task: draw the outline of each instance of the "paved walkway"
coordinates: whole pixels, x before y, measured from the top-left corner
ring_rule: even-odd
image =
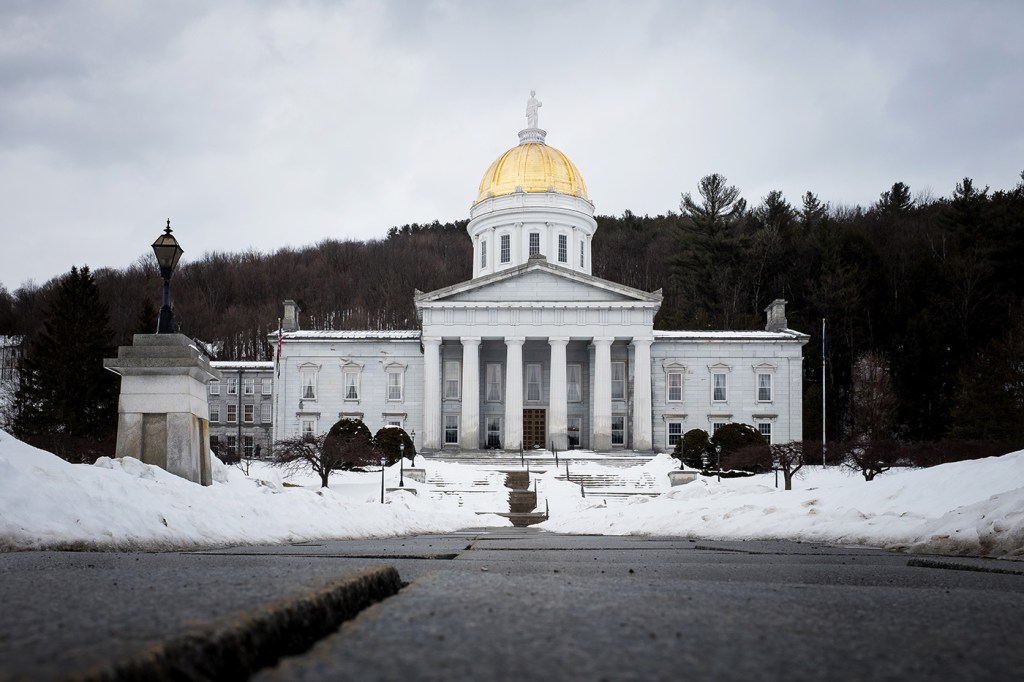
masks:
[[[334,541],[290,546],[237,548],[190,554],[17,553],[0,556],[0,679],[127,679],[174,673],[181,678],[243,679],[254,669],[256,680],[467,680],[569,679],[592,680],[765,679],[807,680],[922,679],[1015,679],[1024,665],[1024,566],[1022,562],[900,555],[876,550],[826,547],[784,542],[722,542],[668,538],[560,536],[529,529],[486,529],[445,535],[368,541]],[[370,592],[380,600],[334,631],[346,604]],[[313,647],[273,665],[274,658]]]

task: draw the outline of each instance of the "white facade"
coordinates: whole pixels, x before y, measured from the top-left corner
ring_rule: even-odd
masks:
[[[543,131],[528,129],[520,133],[520,145],[499,157],[485,176],[467,228],[474,245],[473,279],[434,291],[414,293],[420,330],[368,332],[299,331],[294,304],[286,303],[284,333],[275,388],[275,438],[325,431],[340,417],[359,417],[372,431],[391,423],[417,433],[416,446],[425,450],[550,447],[648,451],[670,449],[681,433],[699,427],[711,433],[720,423],[739,422],[754,425],[774,443],[801,439],[802,347],[809,337],[786,328],[784,300],[769,305],[767,331],[731,332],[655,332],[653,322],[662,300],[661,291],[646,292],[591,276],[591,241],[597,228],[579,171],[558,151],[545,147]]]

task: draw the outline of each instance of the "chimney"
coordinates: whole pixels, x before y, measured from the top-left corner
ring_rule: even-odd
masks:
[[[781,331],[787,329],[788,325],[785,314],[786,301],[783,299],[775,299],[765,310],[767,316],[766,331],[775,332]]]
[[[299,331],[299,314],[301,310],[295,301],[291,299],[284,301],[284,314],[282,324],[282,330],[286,332]]]

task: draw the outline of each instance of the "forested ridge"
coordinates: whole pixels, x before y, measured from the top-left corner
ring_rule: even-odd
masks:
[[[966,177],[947,198],[913,197],[910,188],[898,181],[868,208],[829,205],[810,192],[792,202],[777,191],[749,205],[721,174],[704,177],[694,193],[684,193],[679,211],[656,216],[599,216],[593,247],[593,274],[647,291],[663,288],[664,302],[655,323],[658,329],[759,329],[764,327],[764,309],[773,298],[786,298],[789,327],[811,335],[805,355],[804,425],[807,439],[819,438],[821,417],[822,319],[827,319],[828,347],[826,367],[829,439],[849,437],[854,368],[865,356],[883,364],[895,393],[897,415],[887,436],[909,440],[952,438],[1007,440],[1024,438],[1024,179],[1009,191],[980,188]],[[172,302],[182,333],[220,346],[220,359],[270,359],[272,351],[267,335],[276,329],[283,299],[294,299],[300,303],[304,329],[377,329],[416,328],[413,290],[428,291],[471,278],[472,247],[463,222],[393,227],[383,239],[360,242],[328,239],[312,246],[274,252],[210,253],[179,266],[172,279]],[[117,344],[128,344],[132,333],[153,332],[161,283],[152,255],[122,269],[104,269],[93,272]],[[41,286],[25,285],[12,292],[0,287],[0,334],[38,335],[60,277]]]

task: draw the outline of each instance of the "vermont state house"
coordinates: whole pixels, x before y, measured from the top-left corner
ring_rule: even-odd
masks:
[[[579,170],[562,152],[546,144],[546,132],[536,127],[536,109],[528,110],[528,126],[519,133],[519,143],[497,158],[484,173],[467,228],[473,244],[473,279],[430,292],[414,292],[421,329],[386,331],[306,331],[299,328],[296,304],[286,301],[274,396],[273,425],[275,439],[325,431],[341,417],[361,418],[372,431],[390,423],[415,432],[418,450],[542,447],[648,451],[670,449],[685,431],[699,427],[711,433],[723,423],[740,422],[755,426],[771,443],[802,439],[802,347],[809,337],[787,328],[784,300],[769,305],[765,331],[657,331],[652,326],[663,296],[592,276],[591,247],[597,226],[592,203]]]

